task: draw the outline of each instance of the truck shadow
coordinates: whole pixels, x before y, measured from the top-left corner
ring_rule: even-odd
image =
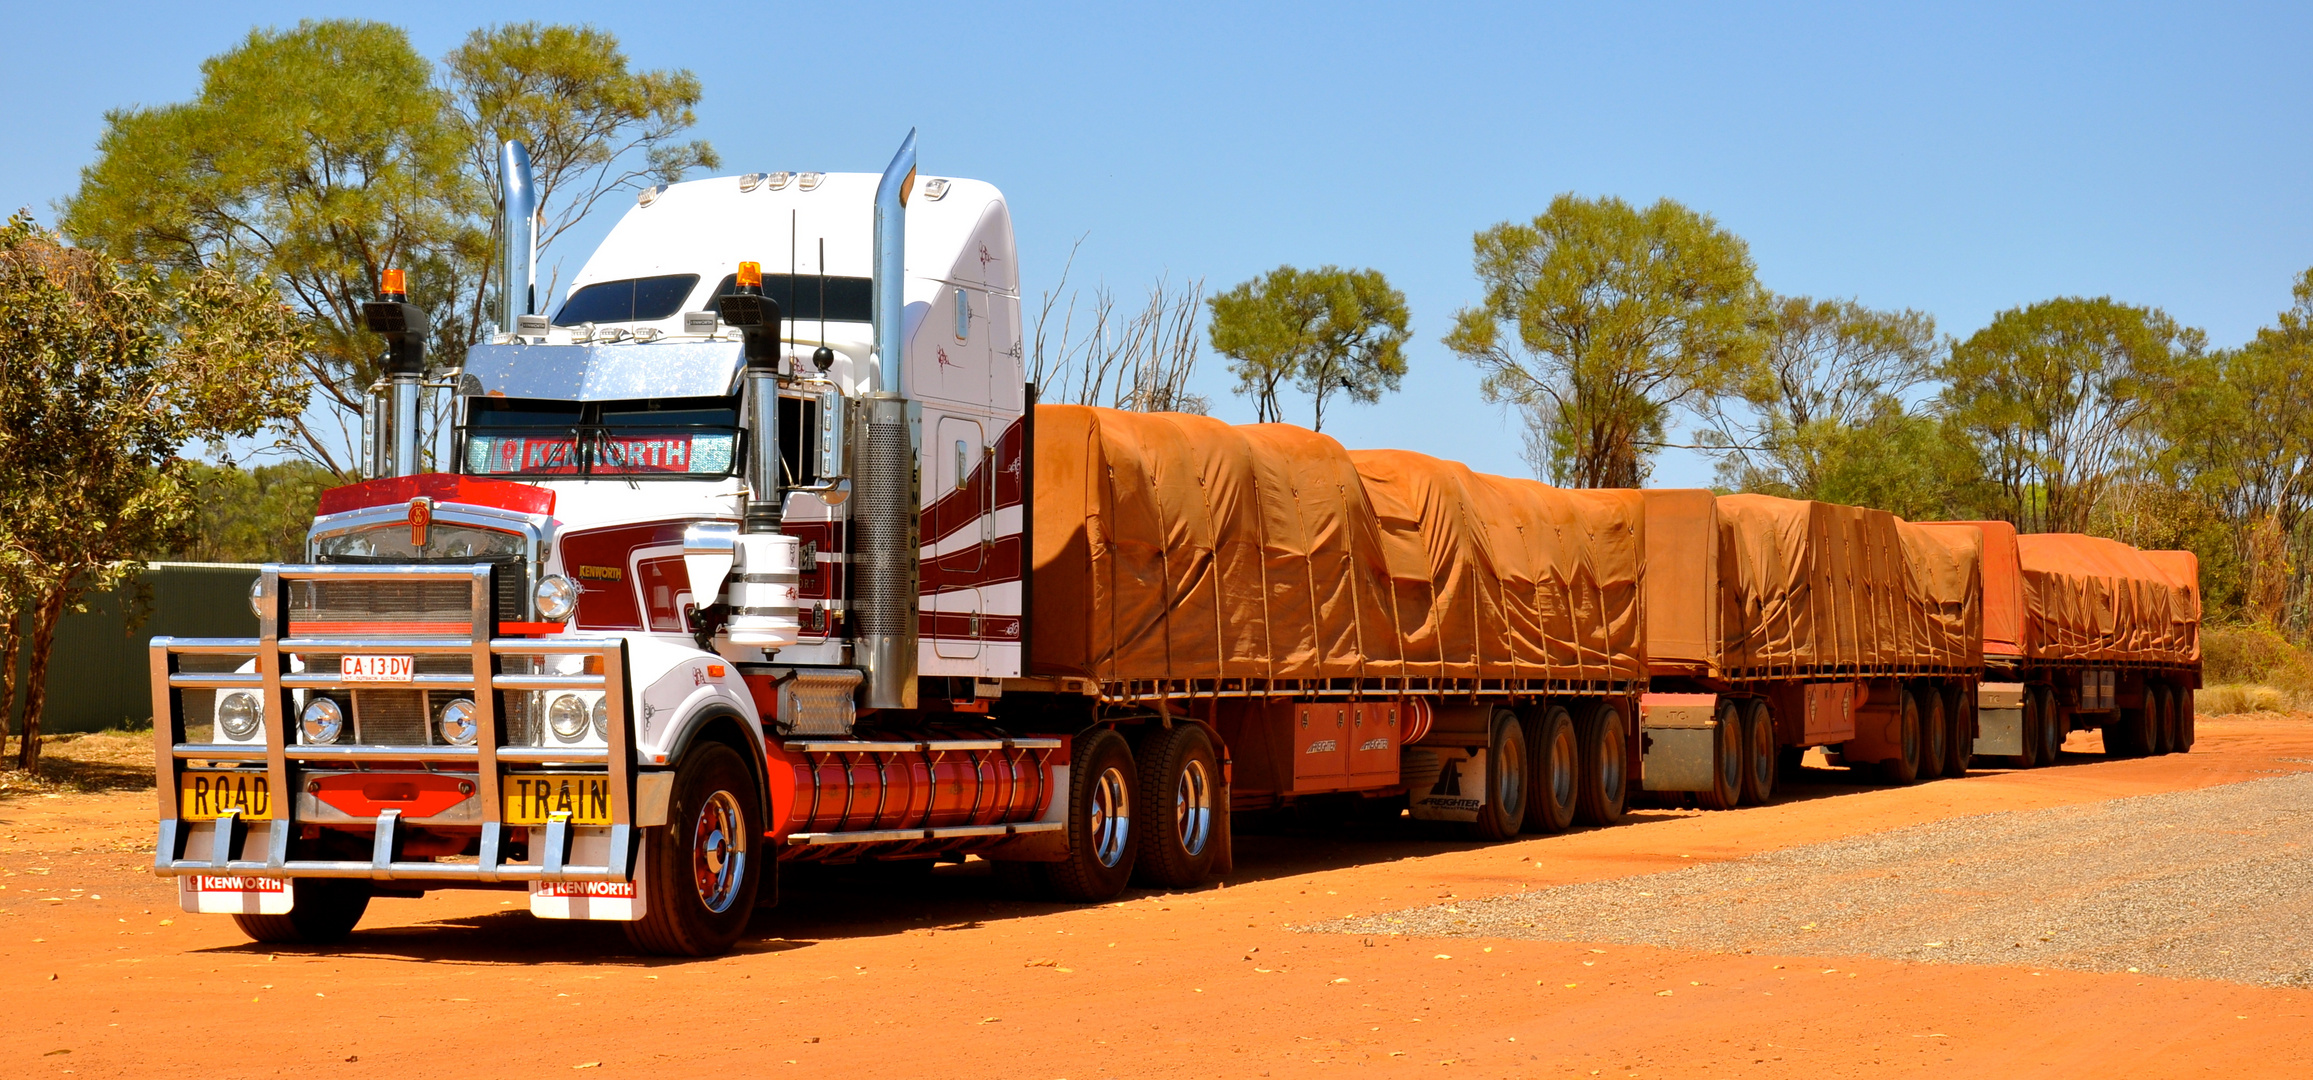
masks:
[[[1077,905],[1010,896],[987,863],[975,859],[961,864],[893,863],[835,866],[789,863],[781,868],[778,906],[758,909],[735,956],[803,950],[821,942],[881,937],[925,931],[960,930],[1069,910]],[[204,950],[211,953],[303,955],[480,965],[588,964],[651,969],[697,961],[638,955],[615,924],[534,919],[515,897],[509,910],[461,917],[395,924],[394,917],[423,916],[406,901],[379,901],[366,925],[337,946],[305,948],[247,944]],[[1328,813],[1321,807],[1314,812],[1239,814],[1236,819],[1236,867],[1224,880],[1230,886],[1489,847],[1449,826],[1410,820],[1349,820],[1353,815]],[[1808,767],[1789,777],[1777,793],[1776,805],[1802,803],[1885,788],[1850,770]],[[1632,810],[1616,829],[1638,829],[1708,813],[1681,806],[1651,805]],[[2112,760],[2100,752],[2068,751],[2058,765],[2083,765]],[[1131,888],[1119,899],[1129,901],[1168,895],[1162,890]],[[1536,858],[1549,858],[1547,846],[1534,850]],[[1530,834],[1517,842],[1547,840]]]

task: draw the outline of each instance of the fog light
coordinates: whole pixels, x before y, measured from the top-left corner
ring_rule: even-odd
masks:
[[[597,699],[592,710],[592,725],[597,737],[607,743],[609,738],[609,712],[607,706],[607,697]]]
[[[342,734],[344,717],[342,707],[332,698],[316,696],[305,707],[301,716],[301,723],[306,743],[310,745],[324,745],[336,743]]]
[[[570,580],[560,575],[549,575],[540,580],[534,591],[534,597],[539,615],[546,621],[559,623],[567,621],[574,612],[577,595],[577,589]]]
[[[589,723],[589,710],[584,700],[575,694],[564,694],[555,699],[549,708],[549,723],[556,737],[564,742],[574,742],[582,738]]]
[[[457,698],[443,706],[438,717],[438,725],[441,736],[448,744],[461,746],[470,745],[475,741],[478,731],[476,720],[476,705],[471,699]]]
[[[260,704],[255,695],[245,692],[231,692],[221,696],[218,702],[216,720],[218,728],[233,740],[245,740],[258,730],[262,716]]]

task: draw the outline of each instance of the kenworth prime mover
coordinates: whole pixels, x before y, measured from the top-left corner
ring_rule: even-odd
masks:
[[[1635,793],[1725,807],[1771,797],[1777,771],[1810,746],[1899,783],[1966,769],[1971,751],[2041,763],[2070,727],[2099,727],[2126,753],[2183,749],[2198,672],[2197,568],[2185,557],[2081,538],[2018,537],[1998,524],[1911,525],[1875,510],[1702,492],[1566,491],[1400,451],[1356,451],[1301,428],[1036,403],[1023,374],[1018,272],[1008,204],[989,183],[916,174],[913,134],[881,175],[774,171],[645,189],[550,314],[532,311],[534,192],[522,146],[506,144],[502,324],[453,371],[428,369],[426,316],[390,270],[363,316],[389,349],[364,432],[367,480],[323,495],[302,564],[265,566],[252,593],[257,638],[154,640],[159,873],[177,878],[186,911],[228,913],[259,941],[329,941],[350,931],[372,898],[462,887],[524,890],[536,916],[621,921],[642,950],[699,956],[731,947],[787,862],[987,859],[1014,888],[1077,901],[1200,883],[1230,863],[1231,812],[1300,804],[1453,823],[1488,839],[1618,821]],[[421,396],[442,387],[456,395],[447,469],[421,471]]]

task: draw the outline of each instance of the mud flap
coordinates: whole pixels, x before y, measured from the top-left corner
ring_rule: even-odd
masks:
[[[530,912],[536,917],[551,919],[635,922],[646,914],[647,838],[640,858],[633,861],[635,879],[630,882],[531,882],[529,897]],[[568,862],[573,865],[602,865],[609,862],[610,830],[589,828],[577,832],[570,840],[571,852]],[[532,851],[544,850],[546,829],[532,829]]]
[[[180,908],[187,913],[214,914],[287,915],[294,906],[294,883],[291,879],[241,875],[190,875],[178,877]]]
[[[1408,788],[1410,816],[1418,820],[1464,822],[1475,822],[1483,805],[1487,788],[1486,749],[1482,747],[1408,747],[1404,752],[1404,774]]]

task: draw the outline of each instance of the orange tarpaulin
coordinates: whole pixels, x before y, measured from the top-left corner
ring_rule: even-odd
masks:
[[[1717,498],[1722,674],[1734,678],[1843,673],[1891,673],[1974,668],[1981,663],[1980,532],[1911,524],[1881,510],[1757,495],[1734,495]]]
[[[1284,424],[1233,426],[1199,415],[1134,413],[1074,406],[1038,406],[1036,414],[1031,673],[1101,679],[1538,678],[1622,681],[1642,676],[1638,596],[1643,520],[1635,492],[1563,492],[1532,481],[1485,476],[1450,462],[1399,452],[1349,453],[1331,438]]]
[[[2191,552],[2143,551],[2115,540],[2078,534],[2024,534],[2015,538],[2023,588],[2022,649],[2027,658],[2192,665],[2200,661],[2198,632],[2201,615],[2197,559]]]

